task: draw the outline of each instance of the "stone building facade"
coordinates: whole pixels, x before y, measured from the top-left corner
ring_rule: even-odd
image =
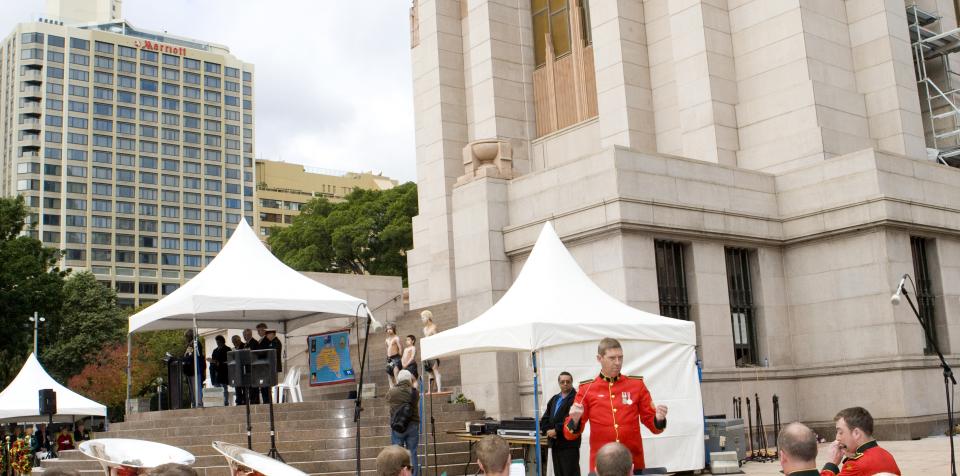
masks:
[[[732,397],[758,395],[768,416],[773,393],[780,397],[782,418],[827,427],[838,409],[859,404],[873,411],[881,438],[925,436],[946,425],[941,373],[908,306],[892,307],[890,298],[902,274],[919,275],[925,315],[935,325],[937,342],[953,363],[960,339],[960,171],[927,158],[934,139],[914,71],[907,2],[864,0],[415,0],[410,11],[420,214],[414,220],[414,248],[409,255],[411,309],[455,302],[460,324],[473,319],[501,298],[522,266],[544,221],[550,220],[583,269],[607,292],[640,309],[693,320],[697,325],[706,414],[732,413]],[[525,414],[531,390],[529,372],[514,353],[462,356],[461,367],[475,369],[462,378],[462,391],[491,415]],[[921,0],[920,7],[943,17],[934,26],[945,32],[957,26],[952,1]]]

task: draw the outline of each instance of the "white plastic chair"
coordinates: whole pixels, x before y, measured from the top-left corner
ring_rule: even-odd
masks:
[[[290,369],[283,382],[272,387],[272,391],[274,402],[279,403],[283,403],[286,399],[285,389],[290,392],[290,400],[293,402],[302,402],[303,400],[300,384],[301,368],[297,366]]]

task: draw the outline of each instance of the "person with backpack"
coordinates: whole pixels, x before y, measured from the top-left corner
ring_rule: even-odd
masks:
[[[398,445],[407,448],[410,453],[410,460],[413,467],[413,476],[419,476],[419,467],[417,455],[417,449],[419,442],[419,393],[413,386],[413,374],[407,370],[401,370],[397,376],[397,384],[389,390],[386,397],[390,408],[391,444]]]

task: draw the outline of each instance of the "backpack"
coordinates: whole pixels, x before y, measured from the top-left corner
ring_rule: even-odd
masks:
[[[390,425],[391,429],[396,432],[399,433],[406,431],[412,417],[413,411],[411,403],[416,399],[416,390],[411,389],[411,398],[409,402],[405,402],[398,406],[391,416]]]

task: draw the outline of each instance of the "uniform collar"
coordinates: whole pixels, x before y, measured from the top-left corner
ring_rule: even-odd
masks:
[[[785,475],[787,476],[819,476],[820,472],[815,468],[810,469],[802,470],[792,472]]]
[[[603,380],[609,383],[617,382],[618,380],[622,378],[622,373],[617,375],[616,377],[609,377],[605,376],[602,372],[600,372],[598,378]]]
[[[869,449],[879,446],[875,439],[869,441],[861,445],[856,449],[856,453],[862,453]]]

